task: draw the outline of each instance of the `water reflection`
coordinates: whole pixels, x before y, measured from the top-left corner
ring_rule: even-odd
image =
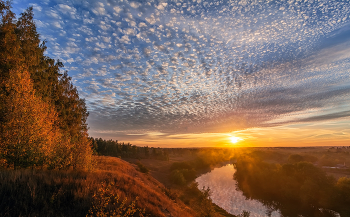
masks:
[[[270,210],[261,203],[255,200],[246,200],[241,191],[236,191],[236,182],[233,178],[233,175],[236,171],[231,163],[220,168],[216,168],[210,172],[203,175],[197,178],[198,186],[201,190],[204,186],[210,188],[212,193],[211,196],[213,202],[224,209],[228,212],[235,215],[241,214],[243,210],[250,211],[250,217],[254,217],[269,216],[276,217],[280,216],[279,212]]]

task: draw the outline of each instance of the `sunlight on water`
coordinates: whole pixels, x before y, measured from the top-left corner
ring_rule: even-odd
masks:
[[[232,164],[229,164],[220,168],[216,168],[209,173],[207,173],[197,178],[196,181],[199,185],[198,184],[199,189],[202,189],[204,185],[206,189],[208,186],[211,190],[211,198],[213,202],[224,209],[228,212],[235,215],[241,214],[243,210],[250,211],[250,217],[258,217],[267,216],[268,209],[261,203],[255,200],[246,200],[241,191],[236,191],[236,182],[233,178],[233,174],[237,171],[234,169]],[[280,216],[278,212],[274,211],[270,216],[274,217]]]

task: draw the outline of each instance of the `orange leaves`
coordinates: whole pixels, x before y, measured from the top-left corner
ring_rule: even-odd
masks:
[[[80,99],[77,91],[66,72],[63,76],[58,69],[64,65],[58,61],[55,65],[53,60],[43,54],[46,48],[44,42],[41,44],[33,19],[33,11],[31,7],[22,14],[16,22],[15,15],[11,12],[9,3],[0,2],[0,14],[1,18],[0,27],[0,126],[0,158],[1,164],[16,168],[23,167],[44,166],[50,168],[66,168],[72,166],[76,168],[88,168],[91,163],[92,152],[88,138],[86,124],[87,112],[84,100]]]
[[[7,132],[1,135],[1,141],[2,147],[1,152],[8,165],[15,168],[19,167],[38,166],[46,166],[49,168],[65,168],[71,166],[85,168],[90,165],[91,157],[91,147],[87,135],[83,134],[72,143],[69,133],[65,133],[54,124],[58,121],[57,112],[48,104],[42,101],[35,93],[29,73],[25,71],[16,70],[11,72],[10,77],[5,86],[7,96],[3,98],[5,107],[3,108],[4,120],[1,124],[2,132]]]
[[[55,130],[53,124],[57,116],[49,105],[43,102],[34,94],[35,92],[33,88],[29,73],[20,68],[16,70],[11,70],[9,79],[5,85],[6,95],[3,99],[4,107],[2,112],[5,114],[1,126],[3,132],[7,132],[1,136],[1,143],[6,154],[5,158],[10,166],[12,163],[14,167],[23,167],[41,165],[46,161],[53,148],[53,143],[57,142],[57,137],[60,137]]]

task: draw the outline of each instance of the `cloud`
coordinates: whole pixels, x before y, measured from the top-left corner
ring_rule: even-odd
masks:
[[[75,61],[73,60],[75,59],[71,58],[66,61],[69,63],[71,63]]]
[[[61,19],[60,14],[59,16],[58,11],[56,11],[52,9],[51,10],[47,10],[46,12],[47,16],[57,19]]]
[[[58,21],[54,21],[53,23],[52,21],[52,26],[53,26],[57,28],[61,29],[64,27],[62,27],[60,22]]]
[[[60,4],[56,5],[58,6],[58,11],[59,11],[64,14],[69,14],[71,18],[71,19],[75,19],[77,18],[76,15],[76,10],[75,8],[65,4]]]
[[[147,131],[170,133],[228,132],[245,128],[271,126],[293,123],[345,119],[348,113],[344,112],[343,106],[349,105],[349,89],[350,47],[348,34],[350,5],[346,2],[335,1],[319,2],[302,1],[295,5],[288,1],[267,3],[247,0],[243,5],[239,1],[219,2],[214,6],[211,1],[192,1],[185,3],[166,1],[160,3],[136,1],[125,2],[117,1],[73,2],[69,4],[62,3],[52,6],[36,3],[45,11],[49,11],[37,19],[44,24],[38,26],[40,33],[53,39],[48,41],[48,55],[65,60],[66,67],[74,70],[72,77],[76,79],[75,83],[84,94],[91,115],[88,120],[91,130],[118,132],[122,131],[143,133]],[[325,108],[335,108],[331,111],[323,112]],[[307,116],[293,116],[297,113],[303,113]],[[291,115],[294,119],[288,119]]]
[[[342,119],[350,117],[350,111],[340,111],[342,112],[337,112],[329,114],[319,115],[306,118],[300,119],[293,122],[314,122],[327,121],[337,119],[343,118]]]
[[[32,4],[34,10],[40,12],[42,11],[42,7],[37,4],[33,3],[35,4]]]
[[[97,6],[93,8],[92,11],[94,14],[99,15],[106,15],[106,11],[103,3],[101,2],[99,2],[95,5]]]
[[[48,26],[48,24],[43,22],[39,20],[35,20],[36,26],[40,28],[44,28]]]

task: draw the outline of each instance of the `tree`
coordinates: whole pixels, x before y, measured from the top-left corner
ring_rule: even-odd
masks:
[[[339,178],[336,184],[336,188],[338,192],[338,201],[345,205],[346,204],[348,205],[350,202],[350,178],[344,177],[340,178]]]
[[[292,163],[296,163],[299,162],[304,161],[304,157],[298,154],[293,154],[288,157],[288,161]]]
[[[91,164],[91,157],[92,153],[91,140],[88,139],[87,126],[86,122],[88,115],[87,109],[84,100],[79,98],[79,95],[77,90],[72,83],[70,78],[66,71],[60,78],[57,85],[55,86],[53,102],[58,113],[59,121],[58,125],[62,131],[66,133],[66,136],[70,138],[71,144],[69,151],[72,155],[72,162],[71,166],[75,168],[80,167],[85,167]]]
[[[14,13],[10,10],[10,6],[8,2],[6,3],[0,1],[0,13],[1,17],[0,32],[0,71],[1,69],[0,82],[3,84],[9,76],[9,72],[12,67],[23,61],[23,57],[20,54],[20,43],[15,32],[16,32],[16,27],[13,21],[15,17]]]
[[[53,109],[48,104],[41,101],[35,94],[30,77],[28,72],[18,69],[15,71],[11,71],[10,76],[5,85],[6,96],[2,96],[3,103],[7,106],[2,108],[2,114],[4,114],[1,125],[1,134],[0,138],[1,152],[8,165],[13,166],[15,169],[19,167],[41,166],[46,162],[50,162],[54,151],[54,144],[59,142],[60,135],[58,130],[55,128],[54,123],[56,119],[56,115]]]
[[[148,146],[144,146],[144,151],[146,159],[147,158],[149,157],[149,147]]]
[[[33,19],[33,9],[30,8],[23,12],[17,21],[10,8],[10,2],[0,1],[0,13],[1,17],[0,30],[0,131],[0,163],[11,165],[16,168],[21,167],[44,165],[50,168],[60,168],[64,167],[85,168],[91,164],[92,149],[91,142],[88,138],[86,121],[88,114],[84,100],[79,98],[78,92],[72,83],[70,78],[66,72],[61,75],[60,70],[63,64],[44,55],[46,49],[45,41],[41,43]]]

